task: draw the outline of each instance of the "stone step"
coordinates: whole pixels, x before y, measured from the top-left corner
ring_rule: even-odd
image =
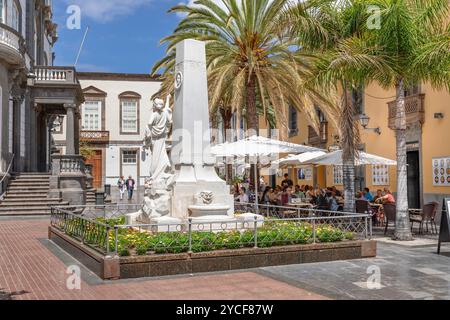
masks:
[[[14,182],[14,181],[9,184],[10,187],[45,187],[49,188],[50,187],[50,183],[48,182],[34,182],[28,183],[30,182]]]
[[[49,188],[47,185],[47,187],[43,186],[12,186],[8,187],[7,191],[18,191],[16,192],[25,191],[37,191],[48,192]]]
[[[1,211],[0,209],[0,217],[5,217],[24,216],[31,216],[35,217],[40,216],[49,216],[51,215],[51,211],[50,209],[46,210],[17,210]]]
[[[49,183],[50,179],[48,178],[41,178],[37,179],[29,178],[15,178],[10,180],[10,183],[19,183],[17,182],[24,183],[31,183],[42,182]]]
[[[30,198],[28,200],[23,198],[15,198],[5,197],[3,202],[1,203],[4,204],[13,204],[22,203],[26,204],[31,203],[45,203],[43,204],[49,203],[53,204],[54,203],[59,203],[63,201],[63,199],[53,198],[40,197]]]
[[[36,180],[43,179],[47,180],[50,179],[50,175],[30,175],[26,174],[28,175],[14,175],[12,176],[12,180],[23,180],[21,179],[30,180]]]
[[[67,205],[70,203],[66,202],[58,202],[60,201],[53,202],[49,201],[44,203],[34,202],[8,203],[2,202],[0,205],[0,210],[3,209],[9,209],[14,208],[12,209],[27,208],[32,209],[39,208],[43,208],[45,209],[55,205]]]
[[[32,199],[37,198],[41,199],[43,198],[47,198],[48,194],[47,192],[35,193],[37,192],[21,192],[19,193],[6,193],[5,198],[18,199]]]
[[[16,197],[20,198],[37,197],[44,197],[46,198],[48,194],[48,190],[38,191],[28,191],[24,190],[22,191],[8,191],[6,194],[6,196]]]
[[[43,206],[42,204],[38,206],[23,206],[25,205],[19,206],[0,206],[0,214],[2,214],[6,212],[25,212],[30,211],[30,213],[42,212],[46,212],[50,213],[51,211],[51,207],[56,205],[53,205],[55,204],[48,206]],[[67,203],[60,203],[62,204],[57,204],[63,206],[70,205]]]

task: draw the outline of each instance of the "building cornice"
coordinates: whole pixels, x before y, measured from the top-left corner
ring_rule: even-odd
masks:
[[[120,73],[114,73],[92,72],[77,72],[78,79],[83,80],[96,80],[119,81],[142,81],[157,82],[161,82],[159,75],[153,76],[149,74],[142,74]]]

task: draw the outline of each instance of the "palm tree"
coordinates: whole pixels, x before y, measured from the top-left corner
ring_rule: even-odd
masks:
[[[290,0],[222,0],[218,1],[206,0],[197,0],[194,6],[184,5],[175,6],[169,11],[186,14],[185,18],[181,21],[173,34],[161,40],[161,44],[167,44],[167,56],[155,65],[152,73],[164,68],[163,77],[171,79],[173,71],[175,53],[174,48],[177,43],[188,38],[206,41],[207,64],[210,100],[210,106],[218,106],[225,93],[230,95],[230,107],[245,115],[248,129],[256,133],[258,129],[258,103],[262,106],[265,116],[272,107],[278,126],[282,127],[281,138],[287,135],[287,122],[283,116],[286,105],[290,104],[303,111],[312,126],[319,131],[319,121],[315,111],[315,105],[320,104],[333,123],[339,110],[333,100],[333,93],[324,90],[308,80],[312,77],[314,56],[307,54],[298,49],[297,42],[286,36],[282,23],[284,14],[289,7]],[[307,21],[313,30],[320,30],[313,16]],[[305,6],[312,6],[318,1],[307,1]],[[165,89],[170,89],[171,84],[167,84]]]
[[[436,32],[444,30],[444,23],[448,21],[449,7],[449,0],[375,0],[369,2],[379,7],[381,15],[381,23],[379,29],[370,30],[368,37],[373,38],[380,49],[380,53],[390,58],[386,63],[392,66],[391,72],[382,75],[380,82],[386,87],[396,87],[396,119],[395,124],[397,155],[397,205],[396,228],[394,238],[400,240],[408,240],[412,239],[408,209],[406,138],[405,88],[412,84],[430,80],[435,88],[449,86],[450,81],[449,70],[449,54],[447,37],[447,50],[442,56],[442,60],[436,58],[436,53],[442,52],[442,41],[436,41]],[[445,29],[448,36],[448,25]],[[435,65],[436,60],[441,62]]]
[[[321,22],[322,30],[326,30],[326,36],[312,34],[303,28],[304,22],[303,14],[298,14],[305,10],[302,3],[292,8],[288,13],[288,18],[294,26],[291,30],[291,34],[298,39],[302,47],[308,48],[321,58],[316,61],[315,80],[318,85],[328,88],[341,89],[342,95],[340,106],[339,124],[338,128],[341,139],[341,146],[343,150],[343,180],[345,200],[344,211],[349,212],[355,212],[355,161],[360,143],[360,134],[358,124],[355,118],[355,107],[352,100],[352,92],[368,79],[369,72],[375,65],[379,65],[377,57],[373,55],[373,48],[361,39],[366,29],[366,20],[368,15],[366,6],[359,0],[345,0],[338,3],[331,1],[326,2],[321,5],[320,10],[316,10],[315,14]]]

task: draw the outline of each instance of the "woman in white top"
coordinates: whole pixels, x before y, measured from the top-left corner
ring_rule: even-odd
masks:
[[[249,198],[244,187],[243,186],[240,190],[239,195],[234,199],[242,203],[249,203]]]
[[[123,197],[126,190],[126,184],[123,176],[121,176],[118,181],[117,184],[119,189],[120,199],[121,200],[123,200]]]

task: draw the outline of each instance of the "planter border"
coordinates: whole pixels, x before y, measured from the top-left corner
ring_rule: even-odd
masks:
[[[225,271],[282,265],[345,260],[375,257],[377,252],[377,243],[373,240],[360,240],[329,243],[323,243],[262,248],[247,248],[232,250],[225,250],[197,253],[166,254],[128,257],[106,256],[73,239],[57,229],[49,226],[49,239],[54,242],[101,278],[110,280],[119,279],[162,276],[208,272]]]

